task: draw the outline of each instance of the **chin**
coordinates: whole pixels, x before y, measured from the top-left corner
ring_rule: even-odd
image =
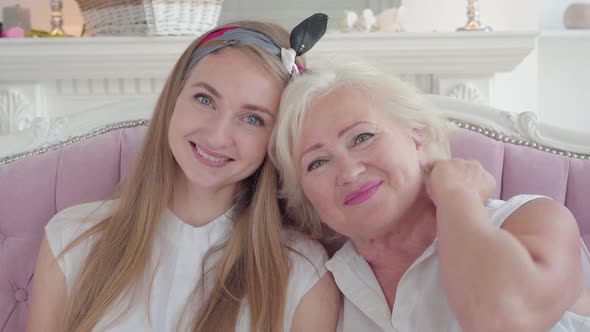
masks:
[[[216,174],[214,175],[207,172],[204,172],[197,169],[192,169],[190,173],[188,172],[184,172],[185,178],[189,185],[202,188],[212,188],[221,187],[225,185],[220,178],[227,179],[227,176]]]
[[[223,185],[215,181],[210,181],[210,179],[189,179],[189,184],[194,187],[200,188],[213,189],[222,187]]]

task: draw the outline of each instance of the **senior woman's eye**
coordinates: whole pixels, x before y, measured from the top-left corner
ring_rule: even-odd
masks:
[[[244,122],[245,122],[248,124],[255,126],[263,126],[264,124],[264,122],[261,117],[260,117],[256,115],[249,115],[243,118]]]
[[[354,138],[353,145],[355,146],[368,140],[372,137],[374,136],[374,134],[368,133],[363,133],[358,135]]]
[[[307,171],[310,172],[325,164],[328,161],[321,159],[316,159],[309,164],[307,168]]]

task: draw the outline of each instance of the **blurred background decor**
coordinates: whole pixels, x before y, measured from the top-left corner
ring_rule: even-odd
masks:
[[[23,6],[19,3],[13,5],[9,5],[2,8],[2,18],[3,22],[0,22],[0,37],[5,38],[44,37],[64,37],[68,36],[64,31],[62,27],[63,21],[61,10],[63,6],[62,0],[49,0],[48,6],[51,11],[51,15],[48,21],[50,24],[50,29],[47,31],[33,28],[31,13],[30,8]]]
[[[403,0],[400,0],[398,7],[387,8],[380,13],[377,17],[377,25],[379,31],[388,32],[405,32],[406,28],[405,27],[407,22],[408,16],[408,12],[407,7],[403,5]]]
[[[590,4],[586,3],[574,3],[569,5],[565,11],[563,20],[564,22],[564,26],[568,29],[590,29]]]
[[[223,0],[76,0],[80,8],[84,21],[87,34],[91,36],[156,36],[179,35],[198,35],[216,26],[221,10]]]
[[[3,23],[4,31],[14,27],[20,27],[26,32],[31,30],[31,16],[30,9],[23,7],[19,4],[15,4],[17,5],[4,7],[2,11]]]
[[[353,10],[345,9],[343,15],[338,21],[338,27],[341,32],[364,32],[364,33],[377,31],[382,32],[403,32],[407,31],[404,27],[407,22],[408,15],[407,8],[403,5],[403,1],[399,0],[395,7],[384,8],[379,14],[375,15],[371,8],[365,8],[358,14]]]
[[[467,8],[467,15],[468,21],[464,26],[457,29],[459,31],[492,31],[492,27],[482,25],[479,20],[479,0],[467,0],[468,3]]]
[[[61,36],[65,35],[63,28],[63,19],[61,11],[63,7],[63,4],[61,0],[50,0],[51,16],[51,29],[49,34],[53,36]]]
[[[31,30],[31,20],[30,9],[26,8],[20,6],[20,4],[15,4],[17,5],[4,7],[2,10],[2,19],[3,21],[0,27],[0,37],[5,38],[23,38],[27,32]]]
[[[357,22],[357,25],[360,32],[365,32],[365,33],[373,31],[377,28],[376,27],[377,20],[373,12],[370,8],[366,8],[362,10],[362,11]]]

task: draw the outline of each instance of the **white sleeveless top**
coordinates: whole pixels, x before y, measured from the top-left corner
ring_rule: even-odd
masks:
[[[153,250],[144,282],[136,287],[139,293],[129,313],[119,320],[113,326],[109,326],[122,310],[127,300],[119,300],[96,326],[94,331],[159,331],[175,331],[179,323],[179,332],[188,330],[187,323],[191,321],[199,308],[192,307],[183,315],[187,303],[193,291],[201,282],[203,258],[209,249],[225,240],[232,227],[232,221],[227,213],[200,228],[184,223],[168,209],[162,215]],[[293,252],[289,254],[292,264],[291,273],[287,291],[284,325],[284,331],[290,331],[295,309],[302,298],[319,280],[326,272],[324,264],[327,260],[327,255],[321,245],[293,231],[286,231],[286,244],[306,257]],[[116,201],[101,201],[75,206],[61,211],[49,222],[45,229],[51,251],[56,258],[68,244],[84,231],[109,216]],[[58,262],[65,276],[68,295],[79,274],[80,268],[97,236],[93,235],[66,253]],[[235,331],[249,331],[250,321],[248,307],[244,305],[239,315]],[[207,260],[206,271],[220,258],[220,253]],[[198,299],[191,302],[198,307]]]
[[[327,269],[331,271],[339,288],[344,295],[344,301],[338,331],[349,332],[375,332],[379,331],[398,332],[440,332],[458,332],[462,330],[448,304],[443,290],[440,286],[439,264],[436,239],[403,275],[398,286],[392,313],[389,308],[381,288],[369,265],[349,240],[326,264]],[[542,196],[522,195],[506,201],[490,200],[487,209],[494,224],[499,228],[508,216],[525,203]],[[590,332],[590,318],[567,311],[562,318],[549,332]],[[590,263],[586,255],[582,255],[586,273],[590,272]],[[587,283],[590,288],[590,274],[586,274]]]

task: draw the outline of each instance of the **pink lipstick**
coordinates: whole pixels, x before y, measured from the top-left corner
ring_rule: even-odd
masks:
[[[344,201],[344,205],[356,205],[362,203],[370,198],[376,194],[380,187],[383,182],[382,180],[371,180],[362,185],[360,188],[350,193],[345,197]]]

